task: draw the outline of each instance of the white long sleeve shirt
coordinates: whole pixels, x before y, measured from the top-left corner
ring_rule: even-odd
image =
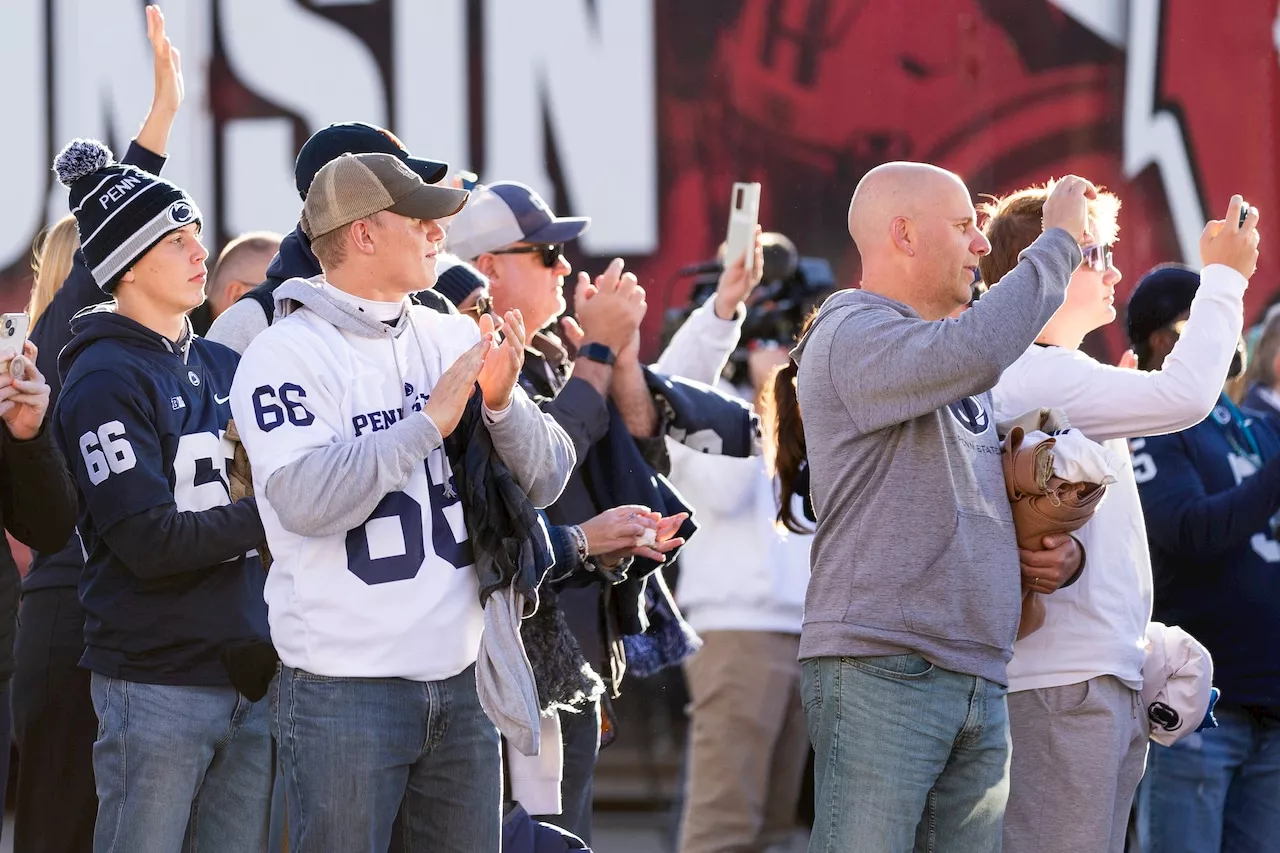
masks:
[[[775,525],[779,484],[769,473],[763,456],[736,458],[701,453],[668,439],[671,467],[670,479],[694,510],[700,529],[681,550],[681,574],[675,596],[687,620],[699,632],[726,630],[767,631],[798,634],[801,629],[812,535],[781,532]],[[740,392],[719,378],[739,339],[744,312],[739,311],[732,320],[723,320],[714,313],[714,295],[696,309],[675,333],[654,368],[657,372],[702,382],[736,395]],[[796,496],[796,516],[802,517],[802,500]]]
[[[764,457],[736,458],[704,454],[670,441],[671,480],[695,511],[700,531],[684,546],[676,597],[688,622],[697,631],[766,631],[799,635],[802,627],[804,603],[810,572],[809,564],[812,535],[779,530],[775,522],[778,504],[778,481],[769,474]],[[802,499],[794,495],[796,518],[803,518]]]
[[[1201,272],[1201,282],[1182,336],[1159,371],[1130,370],[1102,364],[1080,351],[1056,347],[1033,346],[1003,374],[993,393],[998,421],[1041,407],[1062,408],[1073,428],[1114,451],[1125,464],[1092,520],[1075,534],[1085,547],[1088,563],[1077,584],[1044,597],[1047,612],[1044,627],[1016,643],[1008,669],[1010,692],[1073,684],[1103,675],[1113,675],[1134,689],[1141,689],[1145,634],[1152,610],[1152,574],[1144,521],[1126,438],[1177,432],[1200,422],[1210,413],[1219,396],[1242,330],[1245,277],[1225,265],[1210,265]]]

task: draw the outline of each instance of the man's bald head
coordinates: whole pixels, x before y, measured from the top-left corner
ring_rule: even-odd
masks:
[[[244,234],[229,242],[221,252],[210,276],[207,291],[207,300],[215,318],[247,291],[265,279],[267,267],[278,251],[283,237],[277,233],[263,231]]]
[[[969,193],[962,180],[952,172],[930,164],[900,161],[883,164],[867,172],[855,188],[848,214],[849,233],[864,256],[878,244],[891,240],[891,224],[896,217],[915,218],[928,209],[936,208],[940,201],[958,196],[968,202]]]
[[[925,163],[891,162],[872,169],[860,180],[851,200],[848,219],[849,230],[862,258],[862,289],[880,293],[912,306],[926,319],[941,319],[969,302],[971,287],[977,276],[978,258],[991,248],[977,226],[976,215],[967,187],[955,173]]]

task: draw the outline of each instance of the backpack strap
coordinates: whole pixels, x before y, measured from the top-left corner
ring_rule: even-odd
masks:
[[[250,300],[258,303],[266,318],[269,326],[272,322],[275,308],[274,297],[274,292],[284,280],[273,278],[268,278],[264,282],[244,293],[237,301]]]

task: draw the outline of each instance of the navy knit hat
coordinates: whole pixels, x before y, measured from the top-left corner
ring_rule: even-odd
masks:
[[[123,274],[167,234],[191,223],[201,221],[201,215],[193,200],[180,188],[133,166],[115,163],[111,151],[98,140],[74,139],[56,157],[54,169],[61,183],[70,188],[69,206],[76,219],[83,253],[96,283],[110,294]]]
[[[486,276],[473,266],[453,255],[442,253],[437,258],[437,279],[433,289],[449,300],[455,307],[459,307],[471,294],[478,290],[487,290],[489,282]]]
[[[1145,346],[1151,334],[1175,321],[1180,315],[1189,310],[1200,283],[1199,273],[1195,270],[1179,264],[1164,264],[1153,269],[1143,276],[1130,296],[1126,311],[1126,326],[1131,343],[1135,346]]]
[[[442,180],[449,170],[446,163],[411,156],[401,141],[389,130],[363,122],[343,122],[329,125],[313,134],[299,151],[295,164],[295,181],[300,197],[305,201],[309,189],[317,174],[323,166],[344,154],[384,153],[393,155],[400,159],[426,183],[431,184]]]

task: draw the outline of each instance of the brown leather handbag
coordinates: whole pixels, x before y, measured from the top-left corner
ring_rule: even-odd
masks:
[[[1053,475],[1053,448],[1057,441],[1050,436],[1032,445],[1024,445],[1025,431],[1021,425],[1010,428],[1004,442],[1002,458],[1007,493],[1010,501],[1018,546],[1024,550],[1038,550],[1045,535],[1061,533],[1072,533],[1088,522],[1105,494],[1106,485],[1069,482]],[[1045,610],[1041,594],[1024,590],[1022,614],[1018,635],[1019,640],[1043,626]]]

